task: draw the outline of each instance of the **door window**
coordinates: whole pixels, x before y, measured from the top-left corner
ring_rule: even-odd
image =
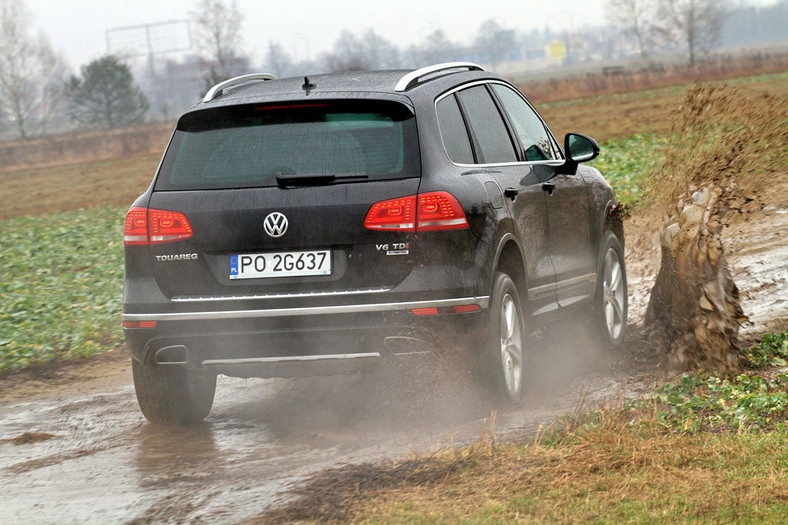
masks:
[[[538,161],[555,159],[552,142],[542,121],[534,111],[519,94],[507,86],[500,84],[493,84],[492,87],[510,118],[523,147],[526,161]]]
[[[517,158],[511,139],[499,111],[486,87],[479,85],[460,91],[457,95],[468,122],[476,149],[477,163],[501,163],[516,162]]]

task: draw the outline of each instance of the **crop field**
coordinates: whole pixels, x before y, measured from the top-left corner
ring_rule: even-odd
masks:
[[[0,247],[0,267],[4,268],[0,289],[0,374],[59,360],[89,355],[123,344],[119,326],[122,286],[122,223],[126,207],[148,186],[159,159],[159,155],[143,155],[121,159],[68,164],[56,167],[8,170],[0,173]],[[589,98],[546,104],[541,108],[547,120],[555,124],[554,132],[581,131],[599,138],[603,152],[593,164],[607,176],[623,202],[635,203],[645,192],[649,175],[661,161],[661,149],[672,122],[670,109],[690,87],[684,86]],[[728,83],[737,85],[744,93],[755,96],[780,96],[788,93],[788,72],[741,79]]]
[[[3,269],[3,278],[0,282],[0,302],[3,306],[0,323],[0,373],[13,371],[32,366],[42,366],[50,361],[91,355],[119,345],[122,340],[119,318],[121,309],[123,268],[122,263],[122,226],[125,209],[116,207],[97,207],[34,217],[20,217],[0,222],[0,265]]]

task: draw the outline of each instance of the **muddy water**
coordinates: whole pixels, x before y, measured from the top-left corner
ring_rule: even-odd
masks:
[[[751,321],[742,328],[744,333],[760,333],[765,326],[770,330],[788,330],[788,202],[783,206],[776,209],[754,224],[734,232],[734,237],[726,248],[731,259],[732,275],[741,293],[742,308]]]
[[[216,403],[205,424],[191,429],[159,428],[147,423],[139,412],[129,376],[95,394],[13,403],[0,408],[0,485],[2,489],[2,523],[231,522],[254,516],[285,495],[287,485],[317,470],[342,463],[366,461],[438,449],[451,443],[471,441],[478,437],[490,415],[489,402],[464,374],[433,363],[420,363],[414,368],[401,368],[371,377],[338,377],[290,380],[248,380],[220,377]],[[618,388],[617,383],[598,374],[565,373],[552,365],[545,365],[549,376],[527,402],[528,409],[497,416],[498,431],[536,427],[574,409],[578,391],[590,392],[593,398],[608,395]],[[576,368],[589,372],[597,361],[589,355],[588,361]],[[26,435],[31,442],[17,445],[10,440]]]

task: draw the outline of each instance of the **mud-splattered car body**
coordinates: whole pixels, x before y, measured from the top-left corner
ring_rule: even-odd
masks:
[[[133,360],[137,392],[143,412],[153,421],[187,421],[204,418],[211,406],[216,374],[268,377],[336,373],[358,370],[396,356],[427,351],[439,344],[466,348],[503,402],[518,402],[523,392],[527,333],[538,325],[591,312],[608,344],[620,344],[626,324],[626,293],[621,228],[610,220],[616,196],[596,169],[579,165],[599,152],[591,138],[569,133],[562,148],[536,111],[514,85],[472,64],[450,63],[412,71],[359,72],[276,80],[267,75],[247,75],[216,86],[180,119],[152,184],[132,205],[125,224],[124,332]]]

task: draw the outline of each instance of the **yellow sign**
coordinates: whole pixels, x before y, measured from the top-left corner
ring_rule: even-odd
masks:
[[[552,60],[565,60],[567,57],[567,52],[565,42],[556,40],[547,45],[547,57]]]

